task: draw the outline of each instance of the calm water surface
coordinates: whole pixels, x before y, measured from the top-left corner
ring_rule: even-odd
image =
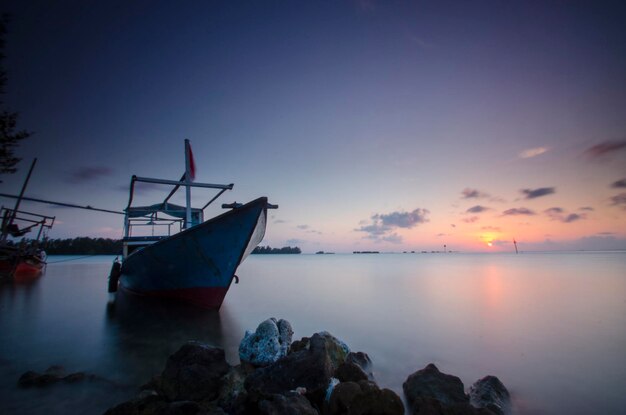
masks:
[[[291,321],[296,339],[326,329],[357,350],[368,352],[374,363],[374,373],[379,384],[402,394],[401,384],[409,374],[433,361],[442,371],[460,376],[466,386],[488,374],[497,375],[513,394],[514,414],[623,414],[626,403],[626,253],[560,253],[556,254],[423,254],[250,256],[239,270],[240,284],[233,285],[220,312],[106,293],[106,281],[113,257],[96,257],[56,263],[69,257],[51,257],[46,275],[29,285],[0,285],[0,413],[41,414],[98,413],[137,394],[137,387],[162,370],[166,358],[188,339],[197,339],[225,348],[229,363],[238,363],[237,347],[246,329],[254,329],[260,321],[273,316]],[[69,372],[83,371],[100,376],[95,381],[37,389],[17,389],[17,378],[27,370],[43,371],[51,365],[62,365]]]

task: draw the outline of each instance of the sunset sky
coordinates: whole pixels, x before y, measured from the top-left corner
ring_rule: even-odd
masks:
[[[197,165],[197,182],[236,183],[220,202],[245,202],[262,195],[281,207],[270,213],[264,246],[299,245],[304,252],[370,250],[389,251],[434,250],[513,252],[513,237],[521,250],[626,249],[626,7],[623,2],[525,1],[257,1],[188,2],[124,1],[9,1],[1,7],[12,15],[3,64],[9,75],[4,103],[19,114],[19,127],[35,132],[17,151],[22,160],[18,174],[2,177],[1,192],[17,194],[33,156],[39,159],[26,196],[121,210],[126,206],[131,174],[177,180],[184,171],[183,139],[190,138]],[[99,236],[117,238],[123,236],[121,216],[27,204],[24,209],[55,215],[58,220],[49,237]],[[156,203],[168,193],[169,188],[144,187],[137,202]],[[194,191],[198,204],[211,198],[212,192]]]

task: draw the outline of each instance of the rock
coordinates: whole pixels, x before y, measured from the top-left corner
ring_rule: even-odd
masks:
[[[361,380],[369,380],[368,375],[364,372],[362,368],[354,363],[348,362],[347,361],[341,364],[340,364],[336,371],[335,370],[334,376],[342,382],[357,382]]]
[[[399,396],[389,389],[379,389],[375,383],[367,380],[363,380],[358,382],[343,382],[337,385],[333,391],[328,406],[328,414],[333,415],[404,415],[404,406]]]
[[[247,392],[244,385],[246,377],[256,369],[252,366],[243,362],[242,364],[231,368],[227,374],[223,377],[218,399],[218,404],[228,413],[237,415],[246,413],[248,409],[246,405],[247,403]]]
[[[347,344],[342,341],[326,331],[323,331],[316,334],[324,339],[326,343],[326,351],[331,361],[331,363],[335,369],[342,363],[344,363],[347,357],[350,352],[350,349]]]
[[[440,372],[435,365],[431,363],[424,368],[410,375],[404,383],[403,388],[406,397],[409,403],[413,408],[413,414],[421,413],[427,408],[433,407],[432,411],[423,413],[439,413],[434,412],[438,402],[442,408],[449,407],[458,404],[469,404],[469,397],[464,393],[464,387],[462,382],[458,377]]]
[[[350,352],[346,357],[346,362],[354,364],[360,367],[370,380],[374,381],[374,377],[372,371],[372,362],[367,353],[361,352]]]
[[[134,399],[120,404],[106,411],[104,415],[142,415],[163,414],[167,413],[168,403],[163,398],[156,395],[149,395],[151,396],[146,396],[139,399]]]
[[[287,355],[292,338],[293,332],[292,328],[289,322],[285,320],[277,320],[273,317],[260,323],[255,332],[247,331],[239,346],[239,355],[241,360],[257,366],[266,366],[274,362]]]
[[[63,367],[55,365],[56,366],[50,366],[44,373],[40,373],[33,371],[28,371],[21,375],[17,382],[20,387],[43,387],[63,381],[69,383],[73,383],[86,380],[91,380],[96,379],[96,375],[88,375],[82,372],[76,372],[65,376]]]
[[[475,382],[470,388],[469,396],[470,398],[470,403],[477,408],[486,408],[498,415],[502,415],[508,412],[510,408],[510,394],[502,382],[496,376],[487,376]]]
[[[221,408],[211,403],[205,404],[186,400],[182,401],[168,402],[161,397],[154,395],[144,396],[144,397],[125,402],[115,407],[108,410],[104,415],[228,415]]]
[[[245,382],[245,386],[251,400],[255,402],[268,398],[275,394],[284,394],[299,387],[307,388],[306,396],[316,407],[321,407],[326,389],[333,374],[340,364],[344,362],[349,350],[345,344],[326,332],[314,334],[310,339],[300,341],[298,345],[308,345],[303,347],[299,347],[297,351],[292,351],[285,357],[266,367],[260,368],[248,376]]]
[[[188,342],[168,358],[165,368],[161,375],[159,387],[169,401],[188,400],[211,400],[217,398],[219,392],[220,380],[229,370],[230,366],[225,360],[225,355],[223,349],[213,347],[197,342]]]
[[[261,400],[258,405],[259,413],[262,415],[318,415],[318,412],[304,396],[296,392],[289,392],[284,395],[278,394],[273,395],[267,399]]]
[[[356,382],[341,382],[334,388],[329,400],[328,407],[328,411],[330,415],[346,414],[351,403],[355,397],[362,393],[361,388]]]

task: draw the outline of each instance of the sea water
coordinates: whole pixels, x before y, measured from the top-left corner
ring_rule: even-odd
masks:
[[[224,348],[230,364],[238,363],[238,345],[245,332],[271,316],[291,321],[296,339],[325,329],[346,342],[355,351],[366,351],[372,360],[375,378],[380,386],[390,388],[402,396],[402,385],[408,375],[432,362],[443,372],[459,376],[467,388],[478,379],[489,374],[498,376],[512,393],[513,414],[623,414],[626,407],[626,252],[575,252],[567,253],[481,254],[251,255],[238,270],[239,284],[233,284],[219,313],[179,304],[106,292],[107,278],[113,257],[51,257],[45,275],[29,284],[0,286],[0,413],[40,414],[99,413],[136,395],[139,386],[163,369],[167,357],[188,340],[199,340]],[[17,388],[19,376],[30,369],[41,372],[52,365],[62,365],[67,373],[80,372],[95,375],[95,379],[72,384],[57,384],[43,388]]]

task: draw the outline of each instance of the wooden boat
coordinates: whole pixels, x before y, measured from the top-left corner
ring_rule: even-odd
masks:
[[[5,207],[0,208],[0,214],[2,221],[0,228],[0,279],[24,282],[39,277],[45,269],[46,261],[46,254],[40,245],[45,232],[53,226],[55,218],[19,210],[23,195],[37,160],[34,159],[14,208],[10,209]],[[20,238],[30,233],[32,231],[37,231],[37,236],[27,241],[23,240],[19,243],[9,240],[9,237]]]
[[[232,282],[239,282],[234,273],[240,264],[263,239],[267,220],[267,208],[278,208],[269,204],[266,197],[261,197],[246,204],[235,203],[221,206],[231,210],[204,222],[204,210],[225,191],[232,189],[233,184],[225,185],[192,182],[193,172],[193,160],[188,140],[185,140],[186,170],[180,181],[164,180],[132,176],[129,201],[125,214],[122,263],[114,262],[109,279],[109,291],[114,293],[119,288],[135,294],[176,298],[205,308],[219,309]],[[148,206],[131,207],[136,182],[167,184],[175,187],[163,202]],[[219,189],[219,193],[201,208],[190,207],[190,191],[192,187]],[[162,226],[168,228],[165,235],[133,236],[133,230],[139,226]],[[168,201],[180,187],[186,187],[186,207],[173,204]],[[177,225],[181,230],[177,233],[170,233]]]

